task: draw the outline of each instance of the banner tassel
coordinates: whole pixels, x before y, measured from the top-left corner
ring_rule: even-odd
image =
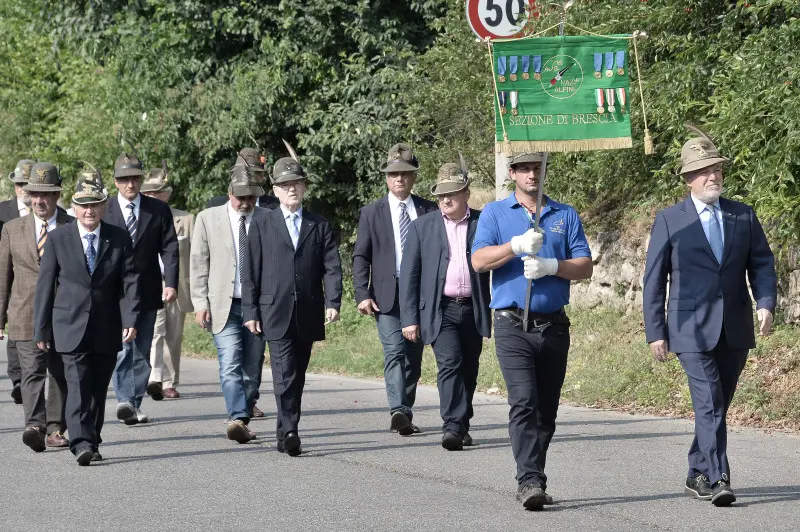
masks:
[[[636,30],[633,34],[632,38],[639,90],[644,126],[645,135],[644,142],[644,151],[646,155],[653,155],[655,152],[652,138],[649,131],[642,82],[641,73],[639,63],[639,59],[637,43],[637,39],[647,37],[646,33]]]
[[[504,134],[504,138],[502,148],[503,154],[507,157],[511,158],[513,154],[511,142],[509,140],[508,136],[505,132]]]
[[[653,142],[649,129],[645,129],[644,136],[644,153],[647,155],[651,155],[655,154]]]

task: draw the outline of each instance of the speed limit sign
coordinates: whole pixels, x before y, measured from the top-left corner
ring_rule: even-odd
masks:
[[[474,33],[481,39],[496,39],[521,37],[525,35],[532,20],[538,17],[538,13],[535,0],[466,0],[466,13],[469,24]]]

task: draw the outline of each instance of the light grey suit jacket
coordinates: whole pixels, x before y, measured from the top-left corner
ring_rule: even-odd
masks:
[[[210,310],[212,323],[210,331],[214,334],[219,334],[227,322],[231,307],[236,271],[236,253],[228,213],[228,206],[226,204],[203,210],[197,215],[192,234],[190,264],[191,300],[195,311]]]

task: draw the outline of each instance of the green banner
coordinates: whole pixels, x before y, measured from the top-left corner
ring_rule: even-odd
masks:
[[[513,152],[536,151],[563,152],[632,147],[629,106],[629,40],[623,36],[563,36],[497,41],[492,44],[493,72],[496,87],[496,140],[501,147],[507,138]]]

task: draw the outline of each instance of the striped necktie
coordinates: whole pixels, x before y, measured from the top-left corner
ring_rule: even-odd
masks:
[[[135,215],[135,204],[132,202],[127,205],[127,208],[131,211],[126,221],[126,226],[129,233],[132,241],[135,241],[136,231],[137,231],[138,223],[137,219]]]
[[[239,265],[238,263],[239,271],[239,277],[241,283],[241,280],[246,253],[247,244],[246,216],[240,216],[239,225],[238,244],[239,242]]]
[[[47,221],[42,221],[41,229],[38,236],[37,242],[37,246],[38,256],[41,258],[44,252],[44,246],[47,240]]]
[[[407,207],[406,203],[399,203],[400,210],[399,217],[399,226],[401,249],[401,253],[404,248],[409,227],[411,222],[410,217],[407,211]]]

